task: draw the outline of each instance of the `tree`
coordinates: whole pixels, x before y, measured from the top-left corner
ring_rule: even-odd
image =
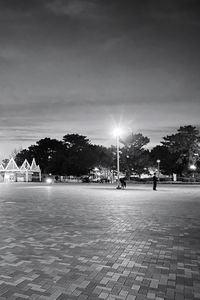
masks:
[[[102,167],[105,168],[112,169],[115,164],[114,160],[115,158],[115,151],[117,150],[113,150],[113,147],[107,148],[102,146],[96,145],[93,146],[93,147],[96,157],[96,166],[100,168]]]
[[[144,169],[148,167],[149,161],[149,150],[145,149],[144,146],[145,146],[149,143],[150,139],[149,138],[142,135],[141,133],[135,134],[132,133],[122,140],[121,138],[120,141],[124,146],[121,149],[120,162],[121,160],[121,170],[125,172],[128,178],[132,173],[136,173],[140,176],[144,171]]]
[[[4,168],[6,167],[9,162],[9,159],[6,158],[2,160],[2,164]]]
[[[5,158],[2,160],[2,164],[5,168],[6,167],[12,157],[15,161],[17,154],[18,154],[24,149],[21,147],[18,148],[14,148],[13,150],[8,157],[10,158]]]
[[[160,162],[160,172],[166,175],[170,175],[177,172],[176,166],[176,162],[178,158],[177,153],[170,153],[169,149],[165,146],[161,145],[156,145],[150,152],[150,158],[151,164],[153,167],[157,167],[157,161],[159,158]]]
[[[52,162],[54,157],[58,151],[62,151],[63,147],[63,146],[62,142],[55,139],[48,138],[44,138],[36,142],[36,145],[32,145],[26,149],[23,150],[16,155],[16,160],[17,164],[21,165],[26,158],[30,163],[34,157],[36,160],[37,164],[39,164],[42,171],[42,172],[47,173],[52,172],[50,173],[55,173],[54,168],[53,170]]]
[[[17,148],[14,148],[12,152],[10,153],[9,158],[9,159],[14,158],[15,159],[18,153],[19,153],[24,149],[21,147]]]
[[[28,149],[24,149],[22,150],[18,153],[17,154],[15,158],[15,160],[18,166],[22,165],[25,159],[27,159],[27,161],[31,162],[34,156],[33,157],[31,153]]]
[[[144,136],[141,133],[135,134],[132,133],[130,134],[123,139],[120,139],[120,142],[124,144],[125,147],[129,147],[132,146],[136,149],[141,149],[150,142],[150,140],[149,138]]]
[[[199,131],[193,126],[190,125],[186,126],[181,126],[177,131],[177,133],[164,137],[164,141],[161,142],[168,150],[171,154],[176,156],[176,162],[175,160],[174,170],[180,175],[187,174],[189,170],[190,165],[195,163],[196,161],[196,156],[200,154],[200,140]]]
[[[108,149],[102,146],[92,145],[87,137],[77,134],[68,134],[63,137],[63,141],[59,141],[55,139],[45,138],[37,141],[35,145],[31,145],[28,149],[24,149],[17,153],[16,158],[15,158],[18,165],[22,165],[22,164],[26,158],[31,164],[32,159],[35,158],[37,163],[40,167],[43,173],[49,173],[63,175],[69,175],[80,176],[88,173],[94,166],[110,167],[112,163],[112,152]]]
[[[69,175],[80,176],[86,174],[92,169],[95,164],[96,160],[96,154],[95,156],[94,146],[90,143],[89,139],[85,136],[77,134],[68,134],[63,137],[63,143],[65,147],[65,158],[62,170],[64,174]]]
[[[66,149],[75,151],[76,152],[82,151],[84,149],[89,147],[90,143],[89,139],[85,136],[77,134],[68,134],[63,137],[64,144],[66,148]]]

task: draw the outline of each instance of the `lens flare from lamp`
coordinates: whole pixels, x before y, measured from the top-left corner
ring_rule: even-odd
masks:
[[[46,181],[47,184],[52,184],[53,182],[52,178],[47,178]]]
[[[194,165],[190,165],[190,169],[192,170],[196,170],[196,166],[193,164]]]
[[[116,127],[113,131],[113,135],[116,137],[119,137],[123,132],[121,128],[120,127]]]

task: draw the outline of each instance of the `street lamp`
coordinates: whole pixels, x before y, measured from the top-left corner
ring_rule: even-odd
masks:
[[[157,166],[158,172],[158,179],[159,181],[160,173],[160,159],[157,159],[158,168]]]
[[[120,184],[119,171],[120,173],[119,164],[119,138],[122,132],[121,128],[119,127],[117,127],[116,129],[115,127],[114,134],[116,137],[117,154],[117,180],[118,184],[117,189],[121,189]]]
[[[194,171],[193,172],[192,176],[194,180],[195,175],[194,177],[194,173],[197,167],[193,164],[189,166],[190,170]]]
[[[94,173],[95,177],[96,178],[94,178],[96,182],[98,181],[98,177],[97,173],[99,170],[96,166],[94,169],[95,175]]]

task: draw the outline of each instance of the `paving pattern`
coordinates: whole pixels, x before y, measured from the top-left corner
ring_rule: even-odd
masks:
[[[39,299],[62,300],[67,299],[90,300],[94,299],[121,300],[145,300],[149,299],[162,300],[187,300],[200,299],[200,186],[175,186],[159,185],[158,191],[153,191],[150,185],[129,185],[127,190],[116,190],[113,185],[95,184],[60,184],[49,186],[42,184],[0,184],[0,299]]]

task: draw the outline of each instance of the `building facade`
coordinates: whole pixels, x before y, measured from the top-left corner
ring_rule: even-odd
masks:
[[[37,165],[34,158],[33,159],[31,165],[29,163],[26,159],[20,167],[18,166],[13,158],[12,157],[5,168],[2,163],[1,165],[0,163],[0,182],[37,182],[41,181],[41,171],[39,165]]]

